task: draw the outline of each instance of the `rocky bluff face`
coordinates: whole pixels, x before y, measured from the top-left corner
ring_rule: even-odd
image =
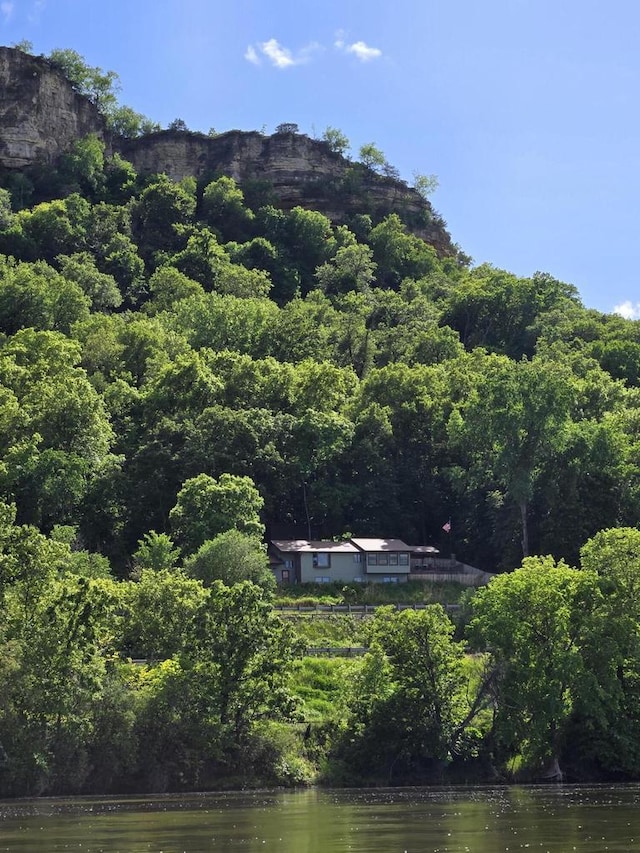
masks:
[[[443,223],[433,212],[428,202],[403,182],[382,176],[331,151],[327,144],[301,134],[287,133],[268,136],[255,132],[230,131],[214,137],[187,131],[164,131],[129,140],[111,137],[97,108],[86,98],[76,93],[64,75],[44,58],[31,56],[13,48],[0,48],[0,167],[18,169],[38,163],[54,163],[74,142],[92,132],[105,142],[107,152],[119,151],[141,173],[165,173],[175,181],[190,176],[202,178],[230,175],[241,185],[258,182],[268,187],[276,203],[288,210],[297,205],[322,212],[335,222],[341,222],[351,214],[367,212],[378,218],[397,211],[414,232],[433,245],[441,255],[455,254],[455,250]]]
[[[0,166],[15,169],[27,167],[37,162],[52,163],[77,140],[92,132],[105,139],[105,123],[97,108],[86,98],[76,93],[64,76],[45,59],[28,55],[18,49],[0,48]]]
[[[414,223],[411,230],[433,244],[442,255],[455,253],[450,238],[438,216],[434,218],[430,204],[403,182],[382,176],[333,152],[326,143],[298,133],[284,133],[267,136],[257,132],[246,132],[234,130],[212,137],[203,134],[180,131],[163,131],[113,145],[141,173],[165,173],[176,181],[188,176],[212,179],[221,175],[233,177],[240,186],[263,181],[276,198],[279,206],[289,209],[297,205],[322,212],[335,222],[341,222],[351,214],[368,212],[379,218],[391,212],[397,212],[407,221]]]

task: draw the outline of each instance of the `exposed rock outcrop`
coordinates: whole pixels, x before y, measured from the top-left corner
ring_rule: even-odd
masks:
[[[105,123],[97,108],[86,98],[76,93],[64,76],[44,58],[31,56],[17,49],[0,48],[0,165],[6,168],[23,168],[39,162],[52,163],[77,140],[92,132],[105,139]]]
[[[185,131],[163,131],[140,138],[121,142],[118,147],[123,156],[141,173],[165,173],[176,181],[188,176],[201,177],[232,176],[241,186],[258,180],[268,183],[281,206],[287,210],[297,205],[322,212],[335,222],[344,221],[350,214],[368,212],[378,218],[396,210],[412,226],[412,230],[429,242],[443,255],[453,253],[451,241],[440,218],[435,216],[428,202],[403,182],[379,175],[359,164],[354,164],[332,151],[326,143],[298,133],[288,133],[266,136],[257,132],[230,131],[214,137]]]
[[[420,195],[401,181],[382,176],[333,152],[326,143],[295,133],[285,133],[268,136],[255,132],[230,131],[214,137],[186,131],[164,131],[129,140],[110,138],[103,118],[93,103],[76,92],[64,75],[43,57],[34,57],[14,48],[0,48],[0,168],[21,169],[40,163],[51,164],[77,140],[92,132],[104,140],[109,152],[118,151],[141,173],[165,173],[176,181],[188,176],[206,179],[228,174],[241,185],[258,182],[267,186],[278,204],[287,210],[297,205],[321,211],[335,222],[342,222],[354,213],[371,213],[376,220],[391,212],[398,212],[411,230],[433,245],[442,256],[456,253],[443,222]]]

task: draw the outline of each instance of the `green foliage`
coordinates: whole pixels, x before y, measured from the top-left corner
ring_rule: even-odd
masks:
[[[414,171],[413,176],[414,181],[413,188],[426,200],[437,190],[439,183],[436,175],[427,175]]]
[[[373,258],[378,266],[378,282],[383,286],[397,289],[402,281],[407,278],[420,279],[437,269],[438,263],[434,249],[415,236],[409,233],[397,214],[392,213],[372,229],[369,238],[373,252]]]
[[[277,209],[270,184],[221,176],[173,182],[164,175],[139,176],[119,154],[109,158],[99,137],[81,138],[56,165],[0,175],[0,743],[9,754],[10,772],[0,774],[0,795],[305,782],[325,764],[340,782],[422,782],[513,765],[534,767],[555,756],[577,773],[638,778],[640,759],[636,524],[640,510],[640,323],[585,310],[571,287],[542,272],[524,279],[429,245],[411,229],[426,225],[372,206],[364,189],[397,173],[373,145],[365,146],[331,195],[339,223],[304,207]],[[273,580],[262,542],[264,526],[302,536],[331,537],[346,531],[430,544],[484,569],[514,569],[524,552],[548,553],[465,600],[456,630],[439,607],[408,614],[383,613],[356,625],[345,616],[282,623],[270,608]],[[281,589],[279,600],[304,603],[454,603],[463,588],[411,583]],[[77,89],[99,105],[112,132],[129,138],[154,130],[153,124],[115,100],[117,78],[64,50],[53,55]],[[304,662],[295,675],[301,707],[293,720],[290,660],[304,644],[350,645],[369,644],[365,660]],[[479,654],[469,658],[456,640],[470,618]],[[322,138],[334,155],[345,155],[349,141],[329,127]],[[435,187],[433,176],[415,175],[415,189],[426,197]],[[576,562],[582,548],[582,571],[570,570],[560,559]],[[454,533],[447,539],[441,523],[451,515]]]
[[[154,122],[142,114],[137,112],[130,107],[122,105],[112,108],[108,114],[108,122],[110,130],[117,135],[128,139],[159,131],[161,129],[159,123]]]
[[[255,535],[247,534],[235,529],[229,529],[204,542],[196,552],[185,560],[185,570],[188,574],[201,580],[205,586],[209,586],[217,579],[229,586],[247,580],[257,584],[266,590],[275,590],[275,580],[270,568],[265,547]]]
[[[172,540],[167,534],[150,531],[138,543],[138,549],[134,552],[133,557],[135,567],[138,572],[148,569],[158,572],[163,571],[169,571],[175,567],[180,554],[179,549],[175,548]]]
[[[334,764],[333,772],[348,773],[350,779],[383,780],[389,785],[395,781],[437,779],[447,765],[457,760],[472,758],[480,742],[471,728],[487,702],[482,682],[472,680],[465,662],[463,644],[452,641],[454,627],[439,605],[432,605],[423,610],[396,612],[390,608],[378,609],[369,630],[370,648],[347,700],[350,712],[345,733],[339,744],[337,758],[346,765],[339,770]]]
[[[140,253],[150,264],[156,252],[160,251],[169,252],[179,249],[185,241],[178,233],[175,226],[182,225],[190,222],[196,210],[196,202],[195,193],[191,187],[175,183],[164,175],[158,175],[141,193],[134,208],[134,229],[138,238]]]
[[[292,688],[300,703],[300,712],[304,720],[314,726],[339,721],[344,713],[345,686],[358,676],[361,661],[336,658],[313,658],[305,657],[297,663],[294,671]]]
[[[90,67],[81,55],[73,49],[53,49],[48,56],[49,61],[62,72],[77,91],[91,100],[101,112],[108,114],[115,106],[117,102],[116,94],[120,87],[118,74],[113,71],[104,71],[99,67]]]
[[[70,188],[77,192],[83,192],[92,197],[99,197],[104,190],[105,178],[104,172],[105,166],[105,159],[104,155],[105,145],[94,133],[89,135],[75,142],[69,151],[61,158],[59,169],[62,180],[66,182]]]
[[[275,134],[295,134],[299,133],[299,128],[297,124],[293,123],[282,123],[277,125],[275,129]]]
[[[245,240],[250,234],[251,228],[254,217],[252,212],[244,204],[244,196],[242,190],[238,188],[235,181],[231,178],[223,176],[207,185],[204,190],[202,200],[202,212],[206,222],[219,232],[225,241],[234,240]]]
[[[141,562],[137,581],[126,584],[122,596],[123,615],[121,629],[121,652],[133,658],[142,658],[152,661],[166,660],[183,651],[192,640],[192,623],[203,605],[206,595],[202,586],[198,581],[188,577],[181,570],[147,567]]]
[[[386,160],[381,150],[373,143],[367,143],[360,146],[359,153],[360,162],[364,164],[366,167],[375,171],[380,171],[385,166]]]
[[[113,276],[100,272],[97,268],[93,257],[88,251],[67,256],[61,255],[56,259],[64,278],[78,284],[91,301],[91,307],[93,311],[106,311],[119,307],[122,302],[122,297]]]
[[[491,653],[498,675],[496,684],[497,694],[496,740],[499,758],[504,762],[518,752],[530,767],[542,767],[559,757],[564,735],[573,712],[580,703],[588,701],[588,692],[595,687],[589,675],[588,650],[590,635],[599,630],[598,608],[601,601],[594,572],[576,570],[548,558],[526,558],[522,567],[510,574],[497,577],[473,598],[471,630]]]
[[[331,151],[342,156],[347,156],[350,146],[350,142],[343,132],[336,128],[329,126],[324,130],[321,138],[329,147]]]
[[[304,641],[307,646],[323,648],[333,647],[342,648],[361,645],[362,641],[362,619],[346,614],[301,615],[286,614],[286,619],[293,627],[297,637]]]
[[[201,474],[186,481],[177,496],[176,504],[170,513],[170,521],[177,540],[186,554],[192,554],[206,542],[225,532],[234,528],[250,536],[262,537],[264,529],[258,517],[264,502],[250,478],[246,476],[241,477],[224,473],[217,479]]]
[[[339,247],[334,258],[317,268],[316,277],[320,287],[324,292],[330,295],[354,291],[359,292],[367,291],[375,276],[376,265],[372,260],[372,250],[366,246],[356,245]]]

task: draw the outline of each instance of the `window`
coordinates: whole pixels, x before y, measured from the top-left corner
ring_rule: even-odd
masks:
[[[331,577],[325,576],[318,576],[314,578],[314,582],[319,583],[331,583],[332,581]]]
[[[331,566],[330,554],[325,552],[319,552],[313,554],[313,568],[327,568]]]
[[[409,557],[408,553],[400,553],[399,556],[399,565],[406,566],[410,565],[409,564]]]
[[[383,576],[382,578],[382,582],[385,583],[398,583],[399,581],[399,577],[394,575],[395,576]]]
[[[378,555],[373,553],[368,553],[367,558],[368,564],[373,566],[378,564]]]
[[[287,569],[282,569],[281,574],[281,583],[286,584],[290,583],[290,571]]]
[[[362,562],[362,555],[359,553],[353,555],[353,562],[359,564]]]
[[[388,565],[389,563],[389,555],[386,553],[379,553],[378,556],[378,565]]]
[[[396,553],[390,553],[389,556],[389,564],[390,566],[394,566],[398,565],[398,554]]]
[[[292,569],[293,567],[293,559],[289,558],[285,558],[287,559],[284,559],[284,566],[288,569]]]

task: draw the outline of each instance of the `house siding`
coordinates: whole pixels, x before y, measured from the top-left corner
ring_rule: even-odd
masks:
[[[365,565],[360,556],[352,553],[330,553],[330,566],[314,566],[314,558],[315,554],[311,553],[300,553],[301,582],[306,583],[317,582],[319,578],[328,578],[332,581],[353,582],[356,578],[363,579],[365,574]],[[354,561],[354,556],[360,557],[360,562]]]

